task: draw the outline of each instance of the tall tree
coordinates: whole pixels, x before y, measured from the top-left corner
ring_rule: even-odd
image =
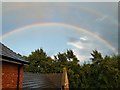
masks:
[[[53,60],[49,57],[47,55],[43,50],[44,49],[38,49],[36,50],[30,54],[27,58],[28,61],[30,61],[30,65],[28,67],[27,66],[25,70],[33,72],[45,73],[50,72],[50,68],[52,64]]]
[[[96,50],[93,50],[91,54],[93,58],[91,58],[91,59],[93,63],[97,63],[98,65],[99,61],[100,63],[103,58],[101,53]]]
[[[111,56],[107,56],[103,57],[101,53],[96,50],[93,50],[91,54],[92,56],[91,61],[92,59],[92,63],[85,64],[81,65],[80,66],[79,61],[76,56],[72,50],[67,50],[66,52],[62,53],[59,52],[56,56],[55,54],[55,59],[53,59],[47,55],[43,49],[37,49],[28,56],[23,56],[26,60],[30,61],[31,64],[25,68],[25,71],[28,71],[36,73],[59,73],[63,71],[63,67],[66,67],[67,69],[69,81],[69,85],[71,89],[71,90],[74,88],[118,88],[120,84],[120,70],[119,66],[120,60],[120,56],[118,55]]]

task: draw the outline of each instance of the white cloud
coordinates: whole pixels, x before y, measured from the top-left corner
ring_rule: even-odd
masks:
[[[97,22],[100,22],[106,19],[108,16],[105,15],[96,19]]]
[[[82,64],[85,62],[88,62],[90,57],[90,55],[81,54],[79,51],[80,50],[74,49],[73,51],[77,58],[80,60],[79,63]]]
[[[81,38],[77,40],[79,41],[73,42],[67,42],[67,45],[69,45],[73,46],[73,49],[71,49],[75,52],[74,53],[80,61],[78,62],[81,64],[85,63],[86,62],[87,63],[92,61],[90,61],[91,55],[89,54],[93,51],[91,50],[96,50],[100,51],[103,55],[107,55],[110,54],[111,50],[106,49],[108,48],[108,47],[99,41],[97,39],[90,36],[85,37],[87,36],[81,36],[83,37],[79,37]],[[86,42],[83,42],[84,41]]]
[[[79,42],[69,42],[66,44],[71,45],[78,49],[83,49],[84,47],[82,45],[81,46]]]
[[[49,56],[53,59],[54,59],[54,55]]]
[[[87,39],[87,37],[80,37],[80,40],[86,41]]]

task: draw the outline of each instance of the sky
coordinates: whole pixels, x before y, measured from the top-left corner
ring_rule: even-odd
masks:
[[[19,53],[23,55],[28,55],[33,51],[36,49],[41,48],[46,51],[48,55],[52,57],[58,53],[59,52],[64,52],[68,49],[72,49],[80,61],[80,63],[84,63],[84,62],[88,61],[91,56],[90,53],[95,49],[99,51],[104,55],[112,55],[116,53],[117,53],[118,45],[118,3],[116,2],[3,2],[2,5],[2,34],[0,37],[1,42],[17,53]]]
[[[119,0],[0,0],[3,2],[119,2]]]

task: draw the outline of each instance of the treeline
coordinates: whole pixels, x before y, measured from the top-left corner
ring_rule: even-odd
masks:
[[[63,53],[59,53],[53,57],[55,58],[53,59],[47,55],[45,51],[42,50],[44,49],[37,49],[28,56],[23,56],[23,58],[24,58],[30,62],[30,65],[25,67],[25,69],[23,69],[27,72],[40,73],[58,73],[63,71],[63,67],[66,67],[67,69],[69,81],[69,84],[70,88],[118,88],[120,84],[120,67],[119,69],[120,61],[120,56],[118,55],[111,56],[107,56],[103,57],[100,52],[96,51],[98,50],[93,50],[91,54],[92,55],[91,62],[90,64],[86,64],[80,65],[79,62],[78,58],[76,56],[73,52],[72,50],[67,50],[67,51]]]

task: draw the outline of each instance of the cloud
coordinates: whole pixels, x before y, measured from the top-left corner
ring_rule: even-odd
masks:
[[[80,64],[82,64],[86,62],[86,63],[90,61],[89,59],[90,57],[90,53],[89,52],[91,48],[90,47],[94,46],[90,44],[92,44],[91,40],[89,43],[89,40],[87,36],[82,36],[80,37],[78,38],[80,39],[75,38],[71,37],[73,38],[70,38],[69,42],[67,42],[67,45],[69,45],[73,46],[73,49],[72,49],[77,58],[80,60],[79,63]],[[90,36],[89,38],[91,39]]]
[[[81,46],[79,42],[68,42],[67,45],[71,45],[76,48],[79,49],[83,49],[84,47],[82,45]]]
[[[54,59],[54,55],[49,56],[53,59]]]
[[[89,42],[90,44],[88,37],[86,36],[82,36],[78,38],[71,37],[69,38],[69,42],[67,42],[67,45],[70,45],[78,49],[84,49],[84,46],[88,44]]]
[[[87,37],[80,37],[80,40],[85,41],[87,40]]]
[[[109,17],[105,15],[104,16],[97,18],[96,21],[99,22],[103,21],[107,18]]]
[[[92,50],[97,50],[102,53],[103,56],[108,55],[112,55],[113,51],[112,53],[111,49],[108,49],[107,45],[106,45],[100,41],[93,37],[88,35],[89,36],[82,36],[78,38],[80,39],[76,39],[72,41],[74,42],[70,41],[72,42],[67,42],[67,45],[71,45],[73,47],[72,51],[73,49],[74,53],[80,61],[80,64],[82,64],[86,62],[86,63],[91,62],[90,58],[91,58],[90,52],[91,54]]]
[[[76,42],[80,39],[74,37],[69,37],[69,42]]]
[[[89,62],[90,61],[89,57],[90,59],[90,54],[86,54],[82,53],[77,49],[73,49],[73,51],[76,56],[79,60],[79,63],[82,64],[86,62]]]

